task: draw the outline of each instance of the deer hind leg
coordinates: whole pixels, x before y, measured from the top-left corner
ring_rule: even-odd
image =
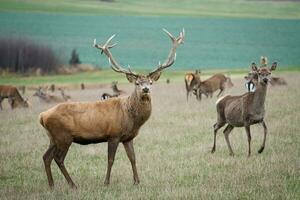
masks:
[[[132,140],[128,142],[124,142],[123,144],[126,151],[128,157],[131,163],[133,172],[134,184],[139,184],[139,179],[136,167],[136,162],[134,148],[133,144],[133,140]]]
[[[2,102],[4,98],[0,97],[0,109],[3,110],[2,103]]]
[[[108,143],[108,163],[106,176],[104,184],[107,185],[110,183],[110,179],[111,169],[114,162],[115,156],[116,151],[119,143],[119,139],[112,139],[114,140],[109,140]]]
[[[246,134],[247,134],[248,144],[248,157],[250,157],[251,153],[251,136],[250,129],[250,125],[246,125],[248,126],[245,126]]]
[[[262,121],[262,125],[264,129],[264,135],[263,142],[261,147],[258,151],[258,153],[262,153],[265,147],[266,138],[268,130],[267,131],[267,127],[264,121]]]
[[[71,144],[72,143],[67,143],[69,144],[61,145],[55,149],[54,154],[54,158],[56,163],[60,169],[62,173],[66,179],[68,183],[71,187],[75,189],[77,188],[76,185],[75,185],[65,167],[64,162],[66,155]]]
[[[211,152],[212,153],[214,153],[216,149],[216,139],[217,131],[221,128],[227,123],[225,122],[221,121],[223,122],[219,122],[215,123],[213,127],[214,127],[214,141],[213,146]]]
[[[49,148],[48,149],[43,156],[44,166],[45,164],[45,170],[46,172],[49,185],[50,188],[52,189],[54,187],[53,176],[52,178],[51,167],[51,163],[54,157],[54,152],[56,148],[57,147],[53,144],[50,144]]]
[[[234,127],[232,125],[228,124],[224,131],[223,131],[225,138],[230,154],[230,156],[234,156],[234,155],[229,139],[229,135],[231,131],[232,131]]]

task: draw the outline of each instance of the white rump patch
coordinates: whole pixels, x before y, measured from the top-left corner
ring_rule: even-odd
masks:
[[[221,97],[216,101],[216,105],[223,99],[229,95],[225,95],[227,96],[223,96]]]

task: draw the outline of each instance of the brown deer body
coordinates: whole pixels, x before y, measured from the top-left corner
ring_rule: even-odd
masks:
[[[264,66],[257,68],[254,62],[252,65],[252,77],[249,78],[249,81],[255,82],[256,86],[256,90],[253,92],[249,92],[244,94],[240,96],[229,96],[221,97],[217,102],[217,114],[218,112],[217,122],[214,126],[214,142],[212,150],[212,153],[214,153],[216,148],[216,135],[218,130],[226,124],[228,124],[223,132],[229,149],[230,155],[234,155],[233,151],[230,144],[229,137],[230,132],[236,127],[245,127],[246,132],[248,140],[248,156],[252,155],[251,154],[251,139],[250,126],[254,124],[261,123],[264,129],[264,137],[262,145],[258,152],[258,153],[262,153],[265,147],[266,138],[267,134],[267,127],[264,121],[265,109],[264,105],[265,101],[267,88],[267,84],[270,80],[271,70],[276,70],[277,63],[273,63],[271,68]]]
[[[195,73],[186,73],[185,76],[185,80],[184,78],[186,89],[186,94],[187,100],[188,102],[188,98],[190,94],[190,92],[192,92],[195,86],[197,86],[200,82],[200,71],[196,70]]]
[[[29,105],[28,101],[23,99],[18,90],[16,87],[9,85],[0,85],[0,108],[2,111],[2,100],[3,102],[4,98],[7,98],[11,107],[11,109],[13,109],[19,106],[19,105],[26,108],[30,106]]]
[[[285,79],[281,77],[271,77],[270,82],[270,83],[272,86],[283,85],[287,85],[287,83]]]
[[[109,38],[107,42],[103,45],[98,45],[94,40],[94,46],[102,51],[109,59],[112,69],[117,72],[125,74],[129,82],[135,83],[135,89],[131,95],[127,97],[121,97],[109,99],[105,101],[82,103],[62,103],[40,114],[40,123],[47,131],[50,141],[50,145],[43,157],[49,186],[53,187],[53,180],[50,166],[53,159],[55,160],[69,184],[73,187],[76,187],[68,173],[64,165],[64,160],[69,148],[72,143],[85,144],[108,142],[108,163],[105,184],[109,184],[110,180],[111,169],[114,161],[116,151],[119,143],[123,143],[128,157],[132,166],[134,183],[139,184],[139,178],[137,173],[134,149],[133,144],[133,140],[137,135],[141,126],[146,122],[150,115],[152,110],[151,105],[150,87],[153,81],[157,81],[163,70],[173,64],[176,56],[176,47],[183,42],[184,32],[182,32],[178,38],[173,37],[170,33],[165,30],[172,40],[173,45],[166,60],[163,64],[159,64],[158,67],[147,75],[140,75],[130,70],[126,70],[115,61],[109,49],[115,46],[109,44],[113,37]]]
[[[195,90],[195,94],[198,100],[202,100],[201,99],[202,94],[204,94],[207,96],[208,96],[212,97],[213,93],[218,90],[220,90],[220,91],[217,96],[218,97],[222,94],[226,87],[226,83],[228,86],[228,87],[232,87],[233,85],[230,78],[222,74],[216,74],[204,81],[200,81],[194,90]]]

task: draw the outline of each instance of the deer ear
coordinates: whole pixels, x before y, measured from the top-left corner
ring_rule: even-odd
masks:
[[[272,70],[272,71],[276,69],[277,65],[277,62],[274,62],[271,67],[270,70]]]
[[[253,71],[257,71],[258,69],[255,63],[253,62],[251,65],[251,67]]]
[[[147,76],[154,81],[156,81],[160,78],[161,74],[161,72],[158,72],[154,73],[150,75]]]
[[[126,74],[126,77],[130,83],[132,83],[136,81],[137,79],[137,77],[131,74]]]

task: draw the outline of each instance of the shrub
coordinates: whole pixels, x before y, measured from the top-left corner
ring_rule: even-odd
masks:
[[[0,69],[16,73],[35,73],[37,72],[42,73],[46,73],[55,72],[61,64],[60,60],[50,47],[36,43],[26,39],[6,38],[0,38]]]

